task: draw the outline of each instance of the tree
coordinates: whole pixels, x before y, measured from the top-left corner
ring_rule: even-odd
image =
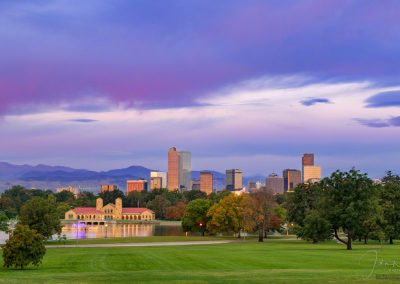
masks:
[[[269,229],[274,207],[277,205],[272,190],[267,189],[263,189],[250,194],[250,198],[246,198],[246,205],[244,210],[245,214],[245,218],[246,226],[249,230],[254,230],[258,231],[259,238],[259,242],[263,242],[266,233]]]
[[[19,215],[21,207],[22,207],[25,202],[32,198],[32,193],[28,190],[21,186],[13,186],[13,187],[5,191],[1,196],[0,204],[1,208],[0,209],[4,211],[9,218],[13,218]]]
[[[186,203],[182,201],[179,201],[176,205],[170,206],[166,208],[166,214],[165,218],[168,220],[181,220],[184,214],[186,206]]]
[[[71,203],[73,204],[69,204],[73,207],[95,207],[96,205],[96,196],[91,192],[84,191],[78,194],[78,198]],[[114,200],[113,202],[115,202]]]
[[[65,202],[70,204],[75,200],[75,196],[72,192],[65,190],[62,191],[57,193],[55,193],[56,201],[59,202]]]
[[[184,214],[182,218],[182,227],[184,231],[201,232],[203,236],[207,230],[207,226],[209,219],[207,214],[211,206],[211,202],[206,199],[195,199],[186,206]]]
[[[22,269],[26,267],[30,264],[36,266],[40,265],[45,254],[46,249],[43,243],[43,236],[25,225],[17,224],[15,228],[11,233],[9,238],[6,242],[2,247],[3,253],[3,258],[4,262],[3,266],[7,268],[12,267]]]
[[[183,192],[183,195],[186,201],[189,202],[196,199],[205,199],[207,198],[207,194],[206,193],[199,190],[189,190],[191,191],[187,191]]]
[[[35,197],[30,200],[21,208],[20,221],[21,224],[29,226],[29,228],[35,230],[46,238],[50,237],[56,233],[61,234],[61,225],[59,217],[59,213],[55,202],[54,197],[47,200],[39,197]]]
[[[145,192],[131,191],[126,198],[126,205],[129,207],[140,207],[145,205],[145,193],[147,193],[148,192],[143,193]]]
[[[117,189],[111,191],[106,190],[108,191],[101,192],[99,193],[99,197],[103,199],[103,204],[106,205],[110,203],[115,203],[115,201],[117,198],[121,198],[122,199],[124,204],[126,203],[126,199],[124,194],[121,190]]]
[[[215,233],[232,232],[240,238],[241,234],[240,233],[245,227],[249,223],[245,223],[245,211],[247,195],[242,195],[238,196],[231,193],[223,198],[221,201],[211,207],[207,215],[210,219],[207,225],[207,228],[210,232]]]
[[[382,213],[385,223],[383,227],[384,228],[384,232],[392,245],[394,239],[400,237],[400,180],[399,176],[393,176],[389,171],[384,179],[385,182],[381,189],[381,195],[380,197],[382,209]]]
[[[316,211],[311,211],[307,216],[304,221],[304,225],[300,231],[301,238],[308,241],[312,241],[314,243],[332,238],[331,225],[325,218],[321,217],[320,213]]]
[[[160,194],[162,195],[157,195],[153,200],[147,203],[147,207],[148,207],[154,211],[157,219],[165,219],[166,212],[166,208],[170,206],[171,205],[170,201],[168,201],[165,194]]]
[[[321,200],[320,209],[322,216],[328,220],[332,227],[336,239],[346,245],[347,250],[352,250],[352,240],[358,232],[362,231],[362,224],[367,217],[369,211],[373,210],[374,204],[374,197],[378,192],[377,188],[366,174],[362,174],[357,170],[353,168],[348,172],[335,171],[330,177],[321,181],[321,185],[323,190],[323,196]],[[347,240],[340,238],[339,233],[340,228],[347,236]]]
[[[6,214],[4,213],[6,212],[0,211],[0,231],[8,232],[9,226],[8,221],[9,223],[9,220]]]

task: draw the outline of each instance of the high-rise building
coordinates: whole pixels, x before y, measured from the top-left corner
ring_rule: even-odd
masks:
[[[178,190],[191,190],[191,153],[187,151],[178,151],[175,147],[169,148],[168,157],[168,187],[167,185],[169,191]]]
[[[169,149],[168,154],[168,178],[167,183],[168,181],[168,185],[167,187],[169,191],[179,190],[180,186],[179,181],[179,154],[176,149],[177,148],[173,147]]]
[[[229,169],[231,170],[226,170],[226,189],[232,191],[239,190],[243,189],[242,178],[242,171],[238,169]]]
[[[153,178],[159,178],[161,179],[161,183],[160,188],[167,188],[167,173],[165,172],[155,171],[151,171],[150,173],[150,177]],[[153,188],[151,187],[150,189],[152,190]]]
[[[278,194],[282,194],[284,191],[284,181],[283,177],[278,176],[276,173],[271,173],[266,179],[266,185],[267,189],[271,189],[274,193]]]
[[[314,154],[312,153],[305,153],[302,158],[302,182],[305,183],[312,183],[320,180],[321,178],[321,169],[319,166],[315,166],[314,163]]]
[[[102,184],[101,187],[101,192],[112,191],[116,190],[117,188],[117,186],[113,184]]]
[[[303,166],[302,179],[304,184],[305,183],[311,183],[318,182],[321,178],[321,167],[319,166]]]
[[[127,195],[131,192],[136,191],[141,192],[145,190],[147,190],[148,183],[147,180],[127,180],[126,195]]]
[[[286,169],[283,171],[284,187],[284,192],[292,192],[301,182],[302,177],[301,172],[301,171],[294,169]]]
[[[202,191],[208,194],[212,193],[213,191],[213,175],[211,172],[203,171],[201,172],[200,173],[200,191]]]
[[[248,184],[248,192],[254,192],[258,191],[261,187],[262,186],[261,182],[257,181],[249,181]]]
[[[180,151],[178,152],[179,158],[179,171],[178,169],[179,175],[179,179],[180,189],[183,190],[191,190],[191,152],[185,151]]]
[[[151,191],[155,190],[159,190],[159,189],[163,188],[162,185],[162,178],[160,177],[151,177],[150,180],[150,189]]]
[[[305,153],[302,158],[302,166],[314,166],[314,154],[312,153]]]

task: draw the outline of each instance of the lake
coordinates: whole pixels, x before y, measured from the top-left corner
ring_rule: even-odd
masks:
[[[136,237],[161,236],[181,236],[185,234],[181,227],[180,222],[160,222],[159,224],[141,223],[120,224],[96,225],[77,226],[76,224],[66,224],[62,229],[61,235],[65,235],[67,239],[75,239],[98,238],[113,238]],[[0,243],[4,243],[8,238],[8,234],[0,231]],[[52,238],[57,239],[57,234]]]

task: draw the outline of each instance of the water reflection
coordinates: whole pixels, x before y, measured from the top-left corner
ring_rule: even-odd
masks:
[[[158,236],[180,236],[184,234],[180,225],[160,224],[108,224],[107,226],[103,225],[87,225],[83,227],[78,227],[73,224],[68,224],[63,227],[62,231],[62,235],[66,235],[67,239],[74,239],[97,238],[116,238],[135,237]]]

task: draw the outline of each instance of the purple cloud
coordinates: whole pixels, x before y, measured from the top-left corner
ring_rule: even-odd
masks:
[[[398,117],[394,117],[387,119],[355,119],[355,121],[356,121],[362,125],[365,126],[373,128],[377,128],[394,127],[400,127],[400,116],[396,116]]]
[[[18,105],[58,104],[91,96],[106,98],[113,104],[122,104],[127,107],[148,108],[178,107],[196,104],[196,99],[211,91],[240,81],[265,75],[310,74],[322,80],[336,80],[371,79],[383,84],[390,78],[398,78],[400,74],[400,3],[396,1],[308,1],[304,2],[290,1],[200,1],[189,2],[180,0],[151,2],[123,1],[89,1],[78,7],[74,1],[43,1],[39,3],[26,1],[2,2],[0,12],[0,97],[1,101],[0,112],[4,113]]]
[[[87,123],[96,122],[99,120],[89,119],[69,119],[71,120],[67,120],[72,122]]]
[[[386,92],[382,92],[368,98],[366,101],[367,104],[366,107],[374,108],[387,107],[400,106],[400,91],[390,91]]]
[[[300,102],[302,105],[307,106],[312,106],[319,103],[328,104],[332,102],[328,99],[324,98],[309,98],[311,99],[307,99]]]

